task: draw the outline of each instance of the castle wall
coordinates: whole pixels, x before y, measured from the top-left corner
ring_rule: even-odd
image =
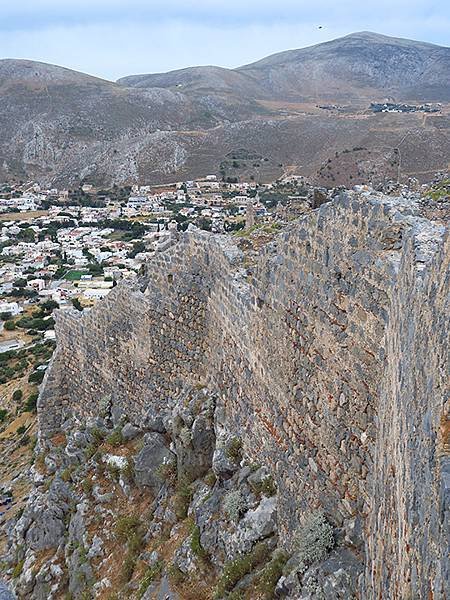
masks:
[[[68,413],[83,419],[110,403],[124,408],[132,421],[141,424],[149,408],[164,409],[186,384],[207,383],[218,392],[218,400],[226,416],[228,429],[240,437],[253,460],[271,465],[280,489],[279,521],[286,546],[291,545],[298,520],[306,512],[320,506],[335,524],[345,529],[363,527],[366,547],[355,542],[354,550],[367,565],[364,598],[425,598],[429,587],[439,599],[443,527],[438,428],[443,412],[444,321],[445,317],[442,231],[419,217],[417,208],[406,200],[363,196],[344,196],[297,221],[265,248],[256,265],[245,268],[245,258],[227,237],[188,231],[179,242],[150,261],[142,279],[134,284],[121,284],[87,315],[61,314],[57,320],[58,347],[38,402],[42,435],[50,435]]]
[[[59,313],[56,320],[57,348],[38,402],[40,431],[44,436],[48,436],[58,429],[65,418],[74,416],[80,420],[100,415],[115,407],[127,414],[131,421],[141,424],[149,408],[160,410],[179,393],[185,381],[197,382],[203,370],[200,365],[204,352],[205,310],[205,288],[203,284],[202,265],[194,264],[194,252],[185,253],[185,244],[181,243],[160,254],[149,266],[144,290],[140,281],[123,282],[111,291],[107,298],[89,312],[82,315],[73,311]]]
[[[367,585],[373,598],[445,598],[449,587],[448,549],[450,520],[449,391],[448,383],[449,345],[448,326],[449,304],[449,239],[438,245],[435,233],[426,222],[419,223],[407,237],[390,308],[390,318],[386,336],[386,361],[377,413],[378,429],[371,492],[372,498],[367,540]]]

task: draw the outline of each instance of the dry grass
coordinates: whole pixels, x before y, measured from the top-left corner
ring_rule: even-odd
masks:
[[[30,413],[24,413],[18,419],[13,420],[11,431],[12,439],[4,437],[0,444],[2,449],[0,457],[1,462],[0,475],[0,486],[10,487],[12,491],[14,503],[2,518],[2,524],[15,517],[23,508],[25,504],[25,500],[28,496],[32,487],[31,479],[22,475],[26,473],[32,459],[33,454],[32,443],[22,446],[18,443],[19,437],[12,432],[22,425],[28,426],[27,434],[34,435],[37,429],[36,416]],[[0,528],[0,554],[6,551],[6,542],[5,527]],[[13,485],[9,483],[14,480]]]
[[[0,213],[0,221],[25,221],[32,220],[39,217],[47,216],[49,213],[45,210],[38,211],[28,211],[24,212],[4,213]]]
[[[29,428],[35,423],[36,419],[34,413],[23,412],[11,422],[8,426],[0,435],[0,439],[4,439],[9,438],[17,434],[17,428],[24,426],[27,430],[27,434]]]

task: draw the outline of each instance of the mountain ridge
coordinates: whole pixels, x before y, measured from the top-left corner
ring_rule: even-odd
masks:
[[[131,75],[114,82],[59,66],[30,60],[1,59],[0,67],[0,179],[33,178],[47,182],[75,183],[88,179],[102,184],[191,178],[210,172],[219,173],[224,156],[233,149],[245,147],[269,157],[273,166],[269,171],[234,173],[233,177],[274,177],[283,173],[283,165],[301,165],[308,175],[314,175],[328,155],[358,146],[395,148],[407,136],[415,142],[402,153],[403,175],[426,174],[446,168],[450,151],[450,128],[445,110],[439,120],[407,115],[389,118],[392,124],[387,127],[387,116],[368,113],[369,103],[390,100],[397,102],[450,102],[450,48],[367,32],[358,33],[304,48],[277,53],[250,64],[233,69],[213,66],[188,67],[165,73]],[[320,110],[321,105],[343,105],[344,112]]]
[[[333,75],[333,71],[341,69],[343,75],[337,85],[343,88],[340,94],[345,95],[345,89],[355,77],[360,79],[365,73],[367,81],[355,81],[357,88],[369,87],[365,93],[370,96],[373,91],[370,86],[380,86],[383,82],[376,78],[376,71],[380,69],[380,63],[387,62],[391,78],[386,82],[395,88],[388,91],[398,95],[399,99],[408,98],[415,92],[409,88],[404,94],[400,86],[407,84],[411,87],[413,80],[420,73],[422,79],[420,84],[426,88],[428,74],[426,61],[441,57],[447,61],[447,67],[450,68],[450,48],[429,43],[387,36],[371,32],[355,32],[337,39],[297,49],[287,50],[270,55],[252,63],[231,69],[209,65],[205,66],[189,67],[161,73],[155,73],[125,76],[117,80],[118,85],[141,87],[151,87],[155,85],[163,87],[186,87],[193,92],[213,86],[205,82],[205,78],[218,75],[236,80],[238,75],[242,77],[237,83],[247,86],[246,92],[264,98],[277,97],[286,97],[304,99],[319,95],[324,98],[329,95],[324,88],[328,83],[327,78]],[[299,86],[299,82],[304,81],[308,74],[314,76],[314,89],[309,88],[304,82],[303,89]],[[272,66],[283,70],[284,82],[280,74],[269,71]],[[446,88],[441,97],[446,100],[450,99],[450,92]],[[358,62],[362,52],[365,64],[358,68]],[[418,55],[419,50],[426,55],[422,61]],[[366,65],[372,65],[372,72],[367,72]],[[399,68],[395,68],[396,59],[399,63]]]

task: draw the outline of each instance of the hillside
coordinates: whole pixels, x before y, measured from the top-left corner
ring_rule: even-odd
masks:
[[[426,180],[434,171],[447,168],[450,154],[450,133],[447,103],[450,99],[450,48],[367,33],[359,33],[311,47],[283,52],[234,70],[211,66],[189,68],[161,74],[134,75],[111,82],[60,67],[27,60],[0,59],[0,180],[36,179],[48,184],[72,185],[84,180],[105,184],[139,181],[166,181],[218,172],[226,154],[238,147],[265,155],[276,168],[252,174],[258,179],[281,175],[287,167],[297,169],[312,177],[319,172],[322,164],[336,153],[362,145],[375,152],[399,150],[401,157],[399,172],[402,177],[414,175]],[[369,113],[370,102],[386,99],[414,102],[444,102],[441,112],[435,115],[419,113],[390,115]],[[339,110],[320,110],[320,104],[338,104]],[[244,178],[250,174],[242,172],[235,175]]]
[[[140,88],[151,88],[155,87],[168,88],[173,88],[194,93],[225,93],[258,95],[258,83],[245,74],[235,70],[212,66],[198,66],[172,71],[165,73],[134,75],[119,79],[117,83],[124,86]]]

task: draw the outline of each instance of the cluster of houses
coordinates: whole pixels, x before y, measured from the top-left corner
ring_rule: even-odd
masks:
[[[420,105],[413,105],[400,103],[390,102],[385,102],[383,103],[371,103],[370,108],[372,112],[377,113],[381,112],[384,113],[403,113],[420,112],[431,113],[440,112],[441,108],[441,104],[435,104],[427,103]]]
[[[209,175],[203,179],[183,182],[169,186],[154,186],[150,192],[149,186],[133,186],[126,206],[122,208],[122,216],[133,217],[140,215],[156,215],[163,219],[172,218],[175,212],[183,218],[194,222],[201,218],[211,220],[211,227],[213,231],[220,232],[224,230],[224,222],[231,217],[245,215],[249,203],[253,204],[259,215],[268,215],[265,207],[259,200],[256,183],[226,183],[219,181],[215,175]]]
[[[214,174],[201,179],[169,185],[135,185],[128,189],[125,197],[102,195],[102,202],[74,203],[69,190],[43,189],[35,184],[0,187],[0,295],[5,313],[17,316],[27,305],[48,299],[56,301],[61,308],[72,308],[73,304],[90,307],[109,293],[119,279],[130,277],[139,270],[150,253],[163,249],[169,243],[173,231],[185,227],[190,223],[217,232],[224,232],[227,223],[243,223],[250,212],[258,218],[270,219],[265,206],[259,199],[261,188],[254,183],[222,183]],[[89,183],[81,187],[83,198],[96,198],[95,188]],[[117,223],[142,226],[138,235],[128,235],[133,228],[116,228]]]
[[[1,229],[0,242],[2,246],[0,258],[0,297],[6,298],[16,290],[19,282],[25,292],[23,296],[24,304],[34,303],[40,298],[53,300],[62,305],[71,306],[71,299],[80,296],[88,301],[105,296],[104,290],[111,288],[116,280],[131,275],[138,270],[142,262],[138,257],[130,258],[128,255],[133,246],[132,242],[108,239],[113,229],[88,226],[61,228],[56,230],[56,238],[52,239],[46,237],[40,241],[17,241],[17,231],[21,229],[13,222],[4,221]],[[53,222],[49,217],[35,217],[30,226],[37,236],[47,230],[46,225]],[[99,265],[98,273],[90,273],[88,267],[93,264]],[[91,289],[103,291],[98,293]],[[89,281],[89,286],[84,285]]]

